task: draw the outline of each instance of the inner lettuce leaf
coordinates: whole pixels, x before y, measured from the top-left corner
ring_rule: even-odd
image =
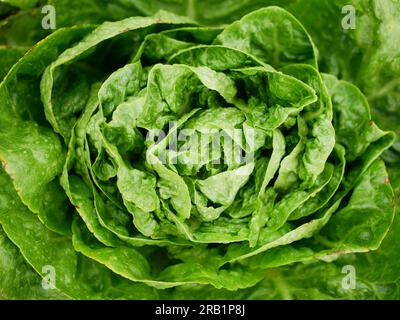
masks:
[[[40,35],[39,28],[32,28],[32,38],[22,42],[18,27],[19,16],[38,9],[40,1],[8,1],[10,8],[0,29],[0,58],[0,163],[0,272],[8,275],[0,280],[0,297],[10,299],[361,299],[399,298],[396,243],[399,232],[395,201],[399,194],[398,150],[393,126],[397,84],[389,70],[396,70],[395,49],[388,44],[382,35],[392,20],[390,8],[399,9],[389,0],[379,5],[368,1],[354,4],[362,14],[360,23],[372,29],[380,44],[372,53],[359,30],[340,35],[331,22],[338,18],[333,8],[341,8],[341,1],[312,3],[332,16],[327,27],[332,36],[356,47],[355,56],[339,54],[341,46],[329,53],[325,32],[301,10],[303,1],[285,1],[274,7],[277,1],[222,1],[230,10],[216,10],[220,4],[194,1],[147,1],[106,3],[86,0],[81,13],[73,9],[76,1],[66,10],[67,1],[48,1],[60,11],[59,28],[28,50]],[[350,266],[357,271],[356,289],[347,291],[343,285],[343,267]],[[50,267],[56,279],[50,291],[43,285]],[[366,63],[363,71],[353,60],[361,55]],[[380,114],[390,112],[387,122]],[[388,62],[386,69],[375,61]],[[11,18],[10,10],[20,10]],[[366,8],[373,8],[374,19]]]

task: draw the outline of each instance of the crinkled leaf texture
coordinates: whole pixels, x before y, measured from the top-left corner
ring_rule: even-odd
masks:
[[[394,215],[394,196],[385,165],[379,156],[394,143],[394,133],[380,129],[372,120],[368,101],[358,87],[319,70],[317,48],[308,32],[295,16],[280,7],[267,7],[254,11],[225,27],[204,27],[189,18],[164,11],[145,17],[137,16],[98,25],[81,25],[57,30],[30,50],[17,62],[8,49],[0,50],[5,57],[0,67],[8,72],[0,85],[0,226],[0,268],[7,276],[0,280],[0,296],[7,298],[139,299],[174,298],[246,298],[250,299],[353,298],[398,298],[398,279],[389,271],[396,268],[394,244],[398,235],[398,219]],[[341,267],[352,264],[360,273],[359,290],[348,292],[343,290]],[[54,288],[46,291],[41,280],[50,265],[55,270]],[[135,13],[153,14],[154,8],[138,0]],[[375,273],[367,264],[376,265],[379,258],[386,262]],[[197,16],[189,1],[186,16]],[[18,58],[26,51],[22,46],[14,50]],[[231,17],[239,17],[240,5]],[[19,274],[14,281],[11,272]],[[201,23],[208,19],[198,16]]]

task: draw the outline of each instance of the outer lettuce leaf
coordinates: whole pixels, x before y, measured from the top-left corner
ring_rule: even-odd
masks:
[[[0,282],[0,299],[64,299],[67,297],[55,290],[45,290],[42,286],[42,279],[26,261],[18,249],[9,239],[1,228],[0,235],[0,253],[1,257],[0,262],[0,269],[2,276]]]
[[[72,246],[71,238],[59,235],[48,230],[20,201],[11,184],[10,179],[2,169],[0,178],[2,190],[2,200],[0,210],[0,219],[2,227],[7,235],[18,247],[26,260],[42,276],[47,275],[44,266],[52,266],[55,270],[56,279],[55,287],[70,297],[85,299],[129,298],[154,298],[154,292],[146,286],[132,284],[120,278],[102,266],[77,253]]]
[[[314,298],[378,298],[398,296],[398,278],[395,272],[395,250],[384,239],[393,221],[393,192],[384,163],[378,159],[394,140],[393,133],[381,130],[372,121],[367,99],[357,87],[332,75],[319,74],[318,59],[323,69],[358,84],[372,104],[396,105],[396,81],[388,80],[396,69],[396,49],[382,41],[375,51],[369,51],[362,33],[356,31],[340,36],[336,25],[329,25],[333,36],[341,39],[338,51],[346,44],[355,43],[358,49],[344,59],[336,51],[330,56],[327,48],[319,36],[318,23],[299,13],[299,20],[280,7],[264,8],[251,13],[228,26],[200,27],[191,19],[163,11],[153,14],[163,8],[212,24],[236,19],[251,8],[262,6],[266,1],[243,1],[231,5],[230,10],[216,14],[211,11],[220,5],[201,2],[119,1],[108,3],[87,0],[79,17],[73,9],[76,2],[54,1],[61,25],[118,20],[97,26],[86,25],[58,30],[34,47],[12,67],[0,85],[0,158],[2,162],[0,195],[1,257],[12,257],[12,264],[3,258],[1,268],[7,270],[18,261],[27,261],[20,267],[29,281],[18,292],[6,277],[0,284],[6,297],[67,297],[81,299],[210,297],[241,298],[285,299]],[[6,58],[1,66],[5,73],[31,44],[43,36],[37,28],[39,7],[32,10],[32,37],[21,36],[20,22],[33,2],[13,1],[22,11],[6,19],[0,30],[0,41],[18,47],[0,51]],[[370,26],[378,40],[391,23],[397,4],[388,0],[384,4],[356,3],[362,14],[361,24]],[[347,293],[339,283],[342,266],[351,262],[360,273],[357,291]],[[45,292],[37,286],[45,265],[54,266],[57,276],[55,291]],[[384,156],[389,163],[393,185],[398,193],[397,146]],[[225,133],[217,155],[207,151],[214,142],[209,132],[216,129]],[[330,3],[323,1],[317,4],[336,20],[340,1]],[[364,62],[381,60],[390,72],[371,62],[364,70],[352,61],[361,55]],[[387,266],[374,274],[367,265],[381,256]],[[244,158],[235,158],[226,141],[231,142],[244,153]],[[157,133],[168,126],[167,135],[157,142]],[[302,0],[289,7],[291,12],[299,12]],[[176,136],[183,130],[190,133],[182,140]],[[196,140],[198,133],[206,136],[199,146]],[[382,242],[384,251],[359,255],[379,248]],[[376,92],[376,86],[388,81],[388,85]],[[139,14],[152,16],[120,19]],[[319,275],[310,281],[308,272]],[[369,4],[376,17],[370,17]],[[396,237],[392,230],[387,238]],[[397,218],[391,229],[396,230]]]
[[[11,68],[22,56],[25,53],[26,49],[21,47],[9,48],[3,47],[5,48],[0,48],[0,59],[1,63],[0,68],[0,81],[3,79]]]

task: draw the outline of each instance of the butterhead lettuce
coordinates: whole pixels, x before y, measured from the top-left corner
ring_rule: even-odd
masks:
[[[368,100],[358,86],[320,70],[320,52],[304,25],[291,12],[272,5],[249,13],[228,25],[208,26],[189,17],[161,10],[145,17],[135,16],[98,25],[81,24],[56,30],[25,53],[24,45],[3,52],[12,58],[2,60],[4,78],[0,85],[0,226],[0,268],[6,276],[0,279],[0,295],[9,298],[70,298],[77,299],[238,298],[256,299],[299,298],[378,298],[385,295],[372,286],[370,278],[358,280],[358,292],[341,289],[341,267],[347,265],[363,270],[374,259],[352,260],[353,255],[376,250],[397,238],[393,191],[382,155],[395,141],[395,133],[378,128],[372,117]],[[48,270],[52,270],[54,277],[50,290],[41,279],[48,280]],[[16,267],[21,268],[20,277],[11,276]]]

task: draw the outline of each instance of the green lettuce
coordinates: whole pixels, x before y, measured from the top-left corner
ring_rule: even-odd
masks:
[[[392,108],[397,106],[392,47],[382,39],[382,31],[392,22],[390,4],[370,7],[365,1],[356,8],[366,11],[361,21],[375,30],[381,46],[372,51],[361,34],[346,34],[344,40],[357,48],[356,56],[344,55],[342,45],[331,52],[320,27],[303,12],[301,1],[280,3],[290,11],[272,6],[246,12],[275,2],[271,1],[243,1],[224,12],[202,2],[169,3],[116,1],[111,4],[89,0],[84,12],[62,8],[66,1],[49,1],[60,14],[60,27],[27,51],[31,44],[51,32],[32,27],[31,37],[23,37],[18,26],[24,13],[41,11],[36,1],[9,1],[11,6],[20,8],[17,14],[6,17],[0,29],[0,40],[8,45],[0,49],[0,75],[3,79],[0,85],[0,226],[0,269],[9,276],[0,279],[0,296],[6,298],[38,299],[158,299],[226,298],[231,299],[359,299],[398,298],[397,246],[398,222],[394,203],[399,189],[397,148]],[[345,266],[352,266],[357,271],[356,288],[348,291],[343,284]],[[49,266],[54,272],[54,284],[49,290],[42,282],[48,279]],[[332,39],[341,36],[335,26],[328,24]],[[373,21],[367,8],[371,8],[385,23]],[[361,51],[365,69],[355,63]],[[320,1],[321,10],[334,5]],[[333,12],[331,22],[342,16]],[[378,115],[390,111],[388,119]],[[32,25],[37,26],[38,19],[32,17]],[[341,9],[341,1],[333,3]]]

